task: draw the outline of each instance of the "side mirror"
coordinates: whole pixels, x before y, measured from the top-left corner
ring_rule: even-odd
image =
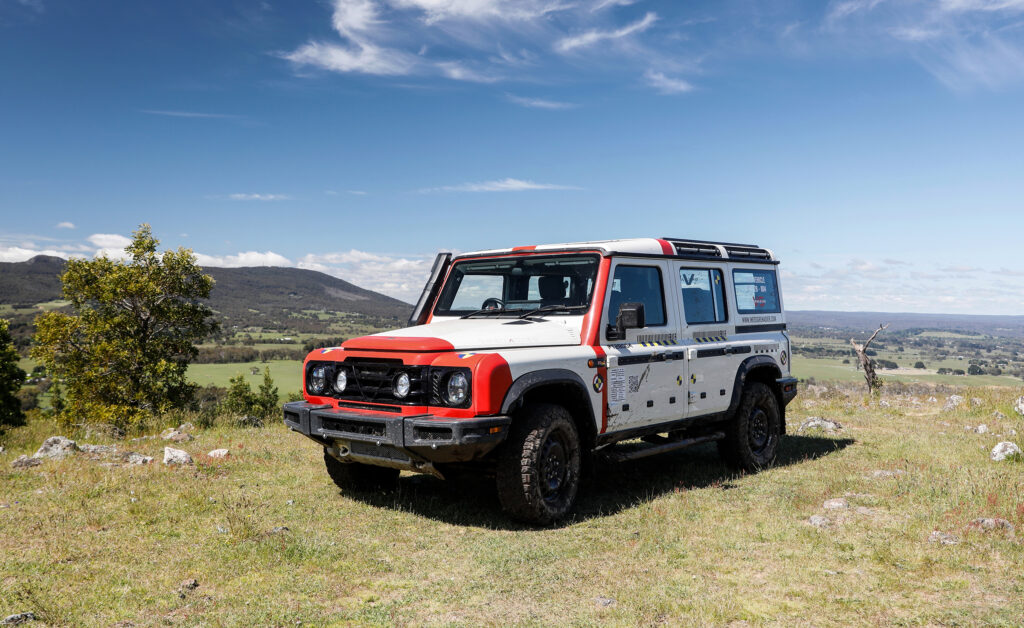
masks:
[[[626,329],[631,329],[642,328],[646,326],[644,304],[637,302],[628,302],[620,304],[616,319],[616,323],[615,327],[609,327],[607,334],[609,340],[621,340],[626,338]]]

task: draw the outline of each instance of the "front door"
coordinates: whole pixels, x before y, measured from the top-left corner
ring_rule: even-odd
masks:
[[[607,431],[615,431],[681,419],[686,415],[688,373],[683,348],[679,345],[680,319],[677,298],[666,298],[666,280],[671,270],[668,262],[662,261],[614,259],[604,306],[605,318],[601,335],[608,362],[608,398]],[[626,330],[626,337],[622,339],[608,339],[609,328],[614,328],[619,307],[623,303],[640,303],[644,304],[645,324],[642,328]]]

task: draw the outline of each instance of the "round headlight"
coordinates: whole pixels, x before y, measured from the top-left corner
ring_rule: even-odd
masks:
[[[408,396],[411,384],[408,373],[402,372],[395,377],[393,381],[393,393],[396,398],[402,399]]]
[[[345,369],[339,369],[334,383],[334,390],[339,393],[343,393],[346,389],[347,385],[347,375]]]
[[[449,377],[447,384],[447,400],[453,405],[460,405],[467,399],[469,392],[469,383],[465,374],[461,372],[456,372]]]
[[[307,386],[310,393],[316,395],[320,395],[325,391],[327,382],[327,372],[326,367],[318,366],[311,370]]]

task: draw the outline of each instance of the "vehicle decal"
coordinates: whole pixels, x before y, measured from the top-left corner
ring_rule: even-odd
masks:
[[[456,356],[460,359],[466,359],[475,355],[477,354],[474,352],[469,352],[465,353],[460,353]]]
[[[628,375],[629,391],[631,393],[635,393],[639,392],[641,385],[642,381],[640,375]]]
[[[626,377],[624,368],[614,368],[608,370],[609,383],[610,391],[608,397],[609,404],[620,404],[624,402],[626,397],[625,393]]]
[[[608,392],[607,387],[602,387],[600,392],[601,396],[600,409],[601,416],[600,433],[604,433],[607,429],[608,415]],[[598,374],[607,380],[608,376],[607,361],[606,353],[603,347],[596,345],[592,347],[595,353],[595,358],[606,364],[598,367]]]
[[[683,382],[683,379],[681,375],[677,375],[676,381],[677,385],[677,386],[681,386]]]
[[[674,333],[664,333],[662,334],[653,334],[641,335],[637,337],[636,343],[645,346],[662,346],[676,344],[677,342],[677,335]]]
[[[714,331],[702,331],[693,333],[693,340],[697,343],[720,342],[724,342],[728,340],[727,330],[716,330]]]
[[[736,333],[752,333],[761,332],[782,331],[786,330],[786,323],[777,323],[779,324],[749,325],[738,326],[734,329]]]
[[[674,346],[678,344],[677,340],[673,339],[671,340],[652,342],[645,342],[639,343],[641,347],[649,348],[651,347]]]
[[[595,391],[599,393],[603,391],[605,383],[604,379],[599,372],[594,376],[593,381],[593,387]]]
[[[329,348],[324,348],[320,350],[321,355],[322,354],[326,354],[332,351],[338,350],[342,350],[342,347],[327,347]]]

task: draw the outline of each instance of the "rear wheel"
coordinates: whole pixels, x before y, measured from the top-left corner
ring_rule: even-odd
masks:
[[[560,406],[549,404],[537,404],[525,407],[514,420],[507,440],[502,444],[497,460],[496,481],[499,500],[505,512],[516,519],[533,524],[547,524],[566,516],[574,505],[580,482],[581,460],[580,442],[577,430],[568,412]]]
[[[723,460],[733,466],[749,472],[755,472],[770,466],[774,463],[781,434],[781,420],[777,399],[769,387],[761,382],[753,382],[746,385],[741,402],[728,426],[725,439],[718,441],[718,449]]]
[[[363,464],[352,462],[348,463],[339,461],[328,453],[325,448],[324,455],[325,464],[329,475],[336,485],[343,490],[355,492],[364,492],[385,490],[394,486],[400,474],[398,469]]]

